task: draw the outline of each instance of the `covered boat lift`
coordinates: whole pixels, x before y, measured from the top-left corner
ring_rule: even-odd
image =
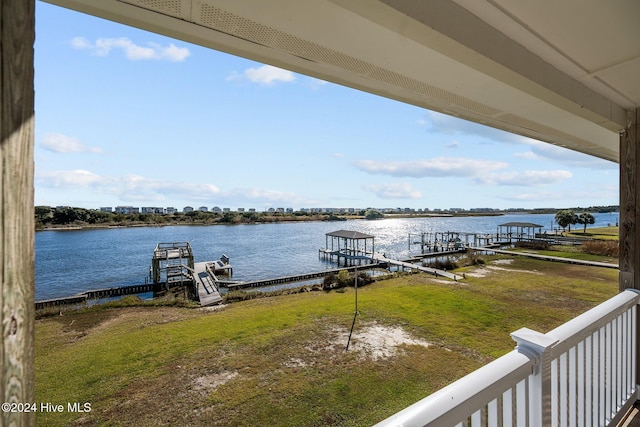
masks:
[[[345,230],[339,230],[325,234],[325,248],[319,251],[322,257],[331,261],[335,258],[339,266],[342,261],[345,266],[373,262],[375,250],[375,237],[361,232]]]

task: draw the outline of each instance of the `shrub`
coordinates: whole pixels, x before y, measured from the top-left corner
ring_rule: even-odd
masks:
[[[480,265],[484,265],[485,264],[485,260],[480,256],[478,252],[472,250],[468,250],[466,256],[466,260],[465,265],[470,266]]]
[[[323,288],[328,288],[333,284],[337,283],[337,278],[335,273],[331,272],[324,276],[323,283]]]
[[[541,241],[519,241],[515,243],[515,247],[518,248],[522,248],[538,250],[549,250],[550,246],[548,242],[540,240]]]
[[[619,241],[587,241],[582,244],[581,248],[584,253],[601,256],[618,257],[619,253]]]
[[[425,265],[431,268],[442,270],[453,270],[459,267],[455,259],[451,257],[446,257],[445,259],[437,258],[426,264]]]
[[[333,273],[327,274],[324,278],[322,287],[326,290],[334,289],[338,289],[355,286],[355,275],[350,273],[346,270],[341,270],[337,275]],[[371,283],[375,280],[364,272],[358,272],[358,286],[363,286]]]

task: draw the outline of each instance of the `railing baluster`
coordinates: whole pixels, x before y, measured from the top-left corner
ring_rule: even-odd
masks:
[[[568,386],[569,420],[568,425],[571,427],[576,427],[575,423],[577,416],[577,407],[578,403],[577,396],[577,364],[576,347],[571,347],[568,352]]]
[[[499,399],[494,399],[487,404],[487,418],[488,426],[493,427],[500,427],[499,420],[499,414],[500,414],[498,406]]]
[[[584,347],[584,367],[585,387],[584,391],[585,409],[584,415],[585,419],[584,425],[588,426],[592,424],[592,406],[588,403],[593,401],[592,384],[593,376],[592,365],[593,358],[592,335],[585,338]]]
[[[611,414],[611,383],[612,385],[611,376],[612,375],[611,368],[611,345],[612,341],[611,336],[611,323],[607,323],[605,326],[605,366],[604,391],[605,395],[604,406],[604,419],[605,423],[609,423],[609,414]]]
[[[560,418],[560,408],[559,401],[560,397],[559,372],[559,362],[557,358],[551,361],[550,367],[551,375],[551,397],[550,395],[551,402],[550,411],[551,415],[550,419],[551,427],[558,427],[558,423]]]
[[[633,306],[631,310],[631,317],[630,321],[631,325],[631,331],[630,335],[631,339],[630,352],[631,356],[630,361],[630,373],[629,378],[631,387],[634,388],[637,382],[636,379],[637,372],[636,371],[638,356],[636,349],[637,349],[637,335],[638,331],[637,326],[637,306]]]
[[[561,409],[560,416],[560,426],[567,426],[569,417],[568,388],[568,356],[567,351],[560,356],[560,381],[561,379],[560,388],[560,405]]]
[[[620,363],[619,358],[620,352],[619,317],[613,319],[611,324],[612,328],[612,357],[611,361],[612,365],[612,395],[611,404],[612,402],[610,417],[613,417],[614,413],[617,412],[619,399],[619,389],[620,367]]]
[[[584,350],[585,342],[583,341],[576,346],[576,355],[577,361],[576,365],[577,371],[577,424],[584,427],[586,418],[585,413],[586,409],[585,394],[585,348]]]

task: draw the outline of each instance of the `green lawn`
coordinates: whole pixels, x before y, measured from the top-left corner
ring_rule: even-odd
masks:
[[[618,240],[619,234],[619,227],[617,226],[601,227],[587,228],[585,233],[584,228],[577,227],[570,232],[564,233],[571,236],[591,238],[597,239],[608,240]]]
[[[432,345],[402,345],[392,357],[378,358],[355,351],[363,343],[356,341],[349,352],[344,349],[354,310],[354,289],[343,292],[310,292],[234,303],[215,311],[175,307],[97,308],[36,320],[36,402],[91,402],[91,413],[36,413],[37,425],[93,425],[292,426],[366,426],[383,419],[493,359],[514,349],[509,333],[525,326],[545,333],[617,293],[617,271],[608,269],[585,267],[516,258],[505,263],[490,263],[484,267],[459,269],[468,279],[456,283],[418,274],[380,281],[357,290],[359,313],[354,332],[364,332],[373,325],[399,329]]]

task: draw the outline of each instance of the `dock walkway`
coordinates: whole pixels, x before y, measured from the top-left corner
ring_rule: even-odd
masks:
[[[206,306],[218,303],[218,302],[222,301],[222,297],[218,291],[216,283],[217,279],[207,262],[194,263],[194,268],[192,273],[194,282],[198,292],[199,299],[201,306]]]
[[[463,278],[463,276],[451,273],[444,270],[432,268],[414,264],[409,262],[399,260],[395,260],[387,258],[381,254],[374,254],[373,259],[379,263],[384,263],[392,265],[400,266],[404,268],[414,269],[426,273],[431,274],[437,277],[444,277],[456,281]]]
[[[557,262],[561,262],[582,265],[608,268],[619,269],[619,265],[617,264],[576,259],[572,258],[560,257],[522,252],[477,247],[471,247],[468,249],[479,251],[487,251],[501,254],[521,256],[544,260]]]
[[[356,266],[324,270],[308,273],[298,274],[268,279],[264,279],[242,282],[228,283],[226,286],[230,291],[242,289],[268,286],[310,280],[323,278],[330,274],[337,274],[342,270],[353,272],[357,270],[362,271],[368,269],[374,269],[380,266],[377,264],[369,264],[364,266],[354,267]]]

